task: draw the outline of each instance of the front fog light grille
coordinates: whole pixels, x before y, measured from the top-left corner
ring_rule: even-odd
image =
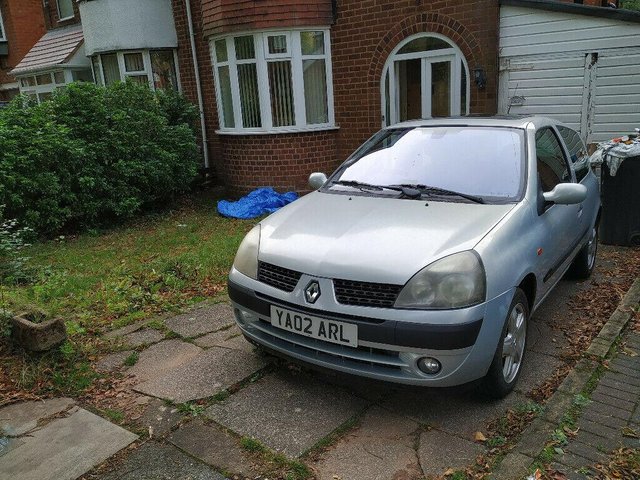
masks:
[[[336,298],[339,303],[346,305],[362,306],[386,308],[392,308],[403,286],[396,285],[364,282],[346,280],[334,279],[334,289]]]

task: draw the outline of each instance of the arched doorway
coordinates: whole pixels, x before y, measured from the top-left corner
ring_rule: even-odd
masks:
[[[424,118],[466,115],[469,111],[469,71],[467,63],[460,49],[447,37],[434,33],[421,33],[407,38],[398,45],[389,56],[383,69],[381,85],[383,126],[389,125],[408,120]]]

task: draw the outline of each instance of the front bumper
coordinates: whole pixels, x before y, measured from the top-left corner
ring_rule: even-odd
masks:
[[[232,269],[229,280],[228,289],[238,324],[245,336],[253,341],[277,352],[311,364],[352,374],[404,384],[447,387],[469,382],[485,376],[492,360],[513,293],[507,292],[481,305],[465,309],[442,311],[418,311],[344,306],[337,303],[332,295],[326,295],[323,305],[308,306],[295,292],[288,294],[252,279]],[[270,322],[270,305],[274,305],[301,313],[358,325],[358,347],[354,348],[330,343],[303,336],[272,326]],[[436,358],[443,367],[436,375],[425,374],[417,366],[418,359],[426,356]]]

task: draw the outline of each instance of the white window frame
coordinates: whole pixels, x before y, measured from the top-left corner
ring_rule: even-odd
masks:
[[[7,39],[4,25],[2,16],[2,12],[0,8],[0,41],[7,41]]]
[[[75,15],[73,9],[73,4],[74,0],[69,0],[71,4],[72,12],[71,16],[63,17],[61,15],[60,6],[60,2],[64,0],[56,0],[56,6],[58,14],[58,21],[65,21],[74,18]]]
[[[72,70],[68,69],[55,69],[57,70],[52,70],[40,72],[35,72],[31,74],[18,77],[20,93],[28,95],[36,95],[38,103],[41,103],[40,94],[52,93],[54,91],[58,88],[63,86],[73,81],[72,74]],[[42,75],[49,75],[52,82],[50,84],[42,85],[37,85],[36,77],[41,76]],[[54,73],[62,72],[64,75],[64,83],[56,83]],[[28,78],[33,78],[34,84],[33,86],[24,85]]]
[[[219,128],[215,133],[240,135],[254,134],[300,132],[335,129],[335,119],[331,51],[330,30],[325,27],[308,28],[287,30],[268,30],[257,32],[235,33],[231,35],[212,37],[209,44],[215,82],[215,90],[219,123]],[[268,61],[291,60],[295,125],[275,127],[273,123],[269,88]],[[325,70],[328,122],[319,124],[307,124],[304,93],[303,58],[306,60],[321,59],[325,61]],[[237,65],[246,63],[256,63],[261,121],[262,126],[258,128],[243,128],[237,69]],[[225,127],[222,97],[219,75],[219,67],[228,66],[230,76],[232,104],[234,116],[234,127]],[[301,32],[323,32],[324,44],[324,54],[316,55],[301,55]],[[255,59],[236,60],[234,37],[252,36],[254,40]],[[268,53],[268,36],[287,35],[287,53],[273,54]],[[227,62],[218,62],[216,56],[215,41],[225,40],[227,49]]]
[[[137,76],[146,75],[148,83],[150,89],[156,90],[153,77],[153,73],[150,52],[160,50],[173,51],[174,66],[176,73],[176,80],[179,94],[182,90],[178,60],[177,49],[173,48],[168,49],[160,48],[151,48],[153,49],[120,51],[114,52],[102,52],[91,57],[91,68],[94,74],[94,78],[97,84],[104,86],[105,85],[103,65],[102,64],[102,55],[116,54],[120,76],[120,81],[124,82],[130,76]],[[125,66],[124,55],[129,54],[135,54],[140,52],[143,58],[144,70],[133,72],[127,72]],[[95,72],[93,57],[97,57],[97,62],[99,66],[99,72]]]
[[[470,114],[470,85],[472,81],[467,61],[462,52],[451,39],[441,34],[428,32],[412,35],[406,38],[396,46],[387,59],[383,69],[380,84],[382,119],[382,127],[398,123],[399,111],[399,100],[396,90],[395,81],[398,75],[397,70],[399,60],[421,59],[422,71],[428,73],[421,78],[422,91],[427,91],[431,82],[429,77],[430,71],[426,64],[450,61],[451,65],[450,85],[451,93],[451,116],[461,115],[461,93],[460,93],[462,65],[466,74],[466,115]],[[444,41],[449,44],[450,48],[400,54],[396,53],[404,46],[417,39],[426,37],[432,37]],[[422,95],[422,111],[424,116],[426,111],[431,112],[431,95]],[[389,74],[389,85],[390,119],[386,119],[386,105],[387,97],[385,89],[386,75]]]

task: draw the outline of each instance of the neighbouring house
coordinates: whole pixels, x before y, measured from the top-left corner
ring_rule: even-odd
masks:
[[[20,93],[24,94],[39,102],[47,99],[55,88],[65,85],[74,81],[93,81],[90,62],[85,53],[84,48],[83,33],[78,10],[75,0],[48,0],[40,3],[40,12],[44,14],[44,19],[47,31],[37,41],[13,69],[11,73],[19,82]]]
[[[131,79],[155,88],[177,89],[199,107],[204,163],[231,190],[240,193],[266,184],[281,189],[307,190],[307,176],[314,171],[330,172],[359,145],[382,126],[420,117],[477,114],[493,115],[499,110],[514,113],[539,113],[555,116],[569,112],[549,98],[536,110],[531,102],[538,96],[517,86],[518,77],[537,70],[533,61],[545,53],[582,59],[582,78],[586,78],[586,56],[620,43],[619,36],[636,28],[635,14],[600,7],[604,2],[589,0],[574,3],[545,0],[480,0],[476,2],[408,0],[82,0],[46,0],[45,9],[48,30],[12,72],[20,79],[20,90],[42,101],[56,87],[78,79],[104,84]],[[532,76],[528,86],[551,96],[568,82],[560,68],[553,77]],[[567,15],[557,23],[565,26],[544,47],[545,16]],[[591,26],[600,33],[592,47],[586,39],[571,39]],[[512,9],[525,9],[521,16],[532,21],[509,30],[508,23],[518,21]],[[523,53],[514,43],[515,37],[531,50]],[[572,125],[581,127],[582,117],[568,119]],[[632,55],[634,40],[623,55]],[[532,68],[511,69],[523,62]]]
[[[18,63],[45,32],[45,22],[42,4],[42,0],[0,0],[0,102],[9,101],[19,93],[19,86],[15,77],[10,73]]]
[[[500,68],[499,113],[547,115],[564,122],[579,131],[589,144],[632,132],[640,126],[640,12],[593,7],[584,5],[535,0],[501,0],[500,17]]]

